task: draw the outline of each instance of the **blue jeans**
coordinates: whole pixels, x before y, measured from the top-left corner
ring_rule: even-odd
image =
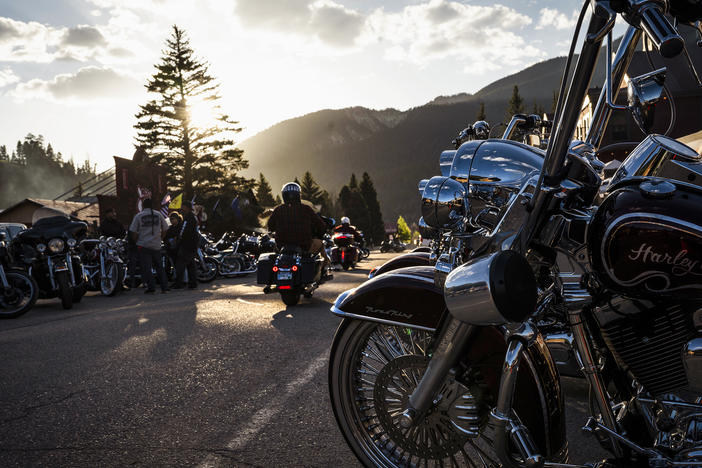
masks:
[[[155,280],[152,273],[152,264],[155,269],[162,289],[164,291],[168,289],[168,285],[162,261],[162,255],[160,250],[150,249],[139,246],[138,248],[142,282],[146,285],[147,289],[151,291],[155,290]]]

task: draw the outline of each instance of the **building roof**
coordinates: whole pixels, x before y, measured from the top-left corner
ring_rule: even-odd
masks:
[[[33,205],[37,208],[48,208],[60,211],[71,217],[90,223],[99,220],[99,206],[95,203],[74,202],[66,201],[56,201],[47,199],[33,198],[26,198],[18,203],[9,207],[0,213],[0,221],[9,222],[20,222],[26,224],[31,224],[31,219],[13,219],[22,215],[19,212],[25,207]]]

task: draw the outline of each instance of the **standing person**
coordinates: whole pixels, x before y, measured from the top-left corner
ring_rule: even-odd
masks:
[[[166,248],[166,252],[170,258],[173,268],[175,268],[179,244],[179,238],[181,226],[183,218],[179,213],[174,212],[169,215],[170,225],[164,238],[164,243]]]
[[[193,213],[192,202],[184,201],[181,206],[181,210],[183,214],[183,220],[178,239],[178,251],[176,261],[176,279],[173,288],[181,290],[184,286],[184,280],[183,278],[186,267],[188,272],[188,287],[191,289],[197,289],[197,272],[194,260],[196,255],[199,238],[198,225],[197,219]]]
[[[162,261],[161,252],[161,243],[168,229],[168,223],[160,212],[152,209],[152,200],[148,198],[142,201],[143,210],[133,218],[129,229],[131,238],[135,240],[138,250],[142,280],[145,284],[147,288],[145,293],[155,293],[155,281],[152,274],[151,268],[152,264],[156,270],[163,294],[169,290]]]
[[[124,227],[117,219],[117,213],[115,208],[110,208],[105,212],[105,217],[102,221],[100,227],[100,231],[103,236],[110,237],[119,238],[123,238],[126,232]]]

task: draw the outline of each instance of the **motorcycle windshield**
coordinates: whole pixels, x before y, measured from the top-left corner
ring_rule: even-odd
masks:
[[[63,212],[56,209],[51,208],[47,207],[42,207],[34,211],[32,218],[32,225],[36,227],[37,223],[41,224],[65,224],[70,222],[70,218]],[[55,220],[49,218],[56,218]]]

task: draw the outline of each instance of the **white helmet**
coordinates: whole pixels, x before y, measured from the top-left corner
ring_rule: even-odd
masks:
[[[350,219],[347,217],[345,216],[341,218],[341,224],[350,224]]]

